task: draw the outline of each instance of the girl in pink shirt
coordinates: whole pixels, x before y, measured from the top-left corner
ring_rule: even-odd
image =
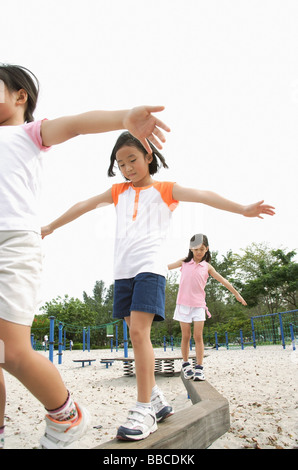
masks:
[[[232,293],[235,295],[236,299],[244,305],[247,305],[245,301],[233,286],[214,269],[209,263],[211,256],[209,249],[209,244],[206,235],[200,234],[196,234],[190,240],[189,252],[187,257],[169,265],[167,269],[175,269],[181,266],[181,276],[179,289],[177,297],[177,303],[174,315],[174,319],[180,322],[182,335],[181,348],[183,360],[182,368],[185,379],[205,380],[203,369],[203,361],[204,351],[203,334],[204,322],[206,318],[206,314],[211,317],[206,304],[205,297],[205,288],[209,274],[222,284]],[[197,364],[194,372],[188,360],[189,352],[189,346],[191,334],[191,323],[194,322],[194,329],[193,334],[196,347],[196,358]]]

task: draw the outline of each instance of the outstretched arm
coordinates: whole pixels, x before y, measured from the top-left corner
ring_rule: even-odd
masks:
[[[222,276],[209,264],[209,266],[208,273],[225,287],[235,296],[238,301],[244,305],[247,305],[246,301],[245,301],[236,289],[231,285],[229,281],[228,281]]]
[[[41,228],[41,232],[42,238],[50,234],[55,230],[60,227],[76,219],[82,215],[94,209],[113,203],[111,189],[99,195],[83,201],[77,203],[69,209],[66,212],[49,224]]]
[[[164,106],[140,106],[129,110],[111,111],[92,111],[72,116],[67,116],[51,120],[44,120],[42,123],[41,132],[43,145],[49,146],[61,143],[81,134],[88,134],[101,133],[115,130],[126,129],[138,139],[142,142],[148,153],[153,153],[146,139],[148,139],[158,148],[162,148],[161,142],[165,142],[165,138],[161,130],[170,131],[169,127],[152,114],[163,110]]]
[[[174,184],[173,189],[173,198],[180,201],[195,202],[202,203],[218,209],[240,214],[241,214],[247,217],[257,217],[263,219],[261,214],[274,215],[274,207],[269,205],[264,204],[264,201],[260,201],[256,203],[248,205],[242,205],[224,198],[214,192],[182,187],[177,184]]]
[[[177,261],[168,265],[168,270],[176,269],[182,266],[182,261],[183,263],[184,259],[181,259]]]

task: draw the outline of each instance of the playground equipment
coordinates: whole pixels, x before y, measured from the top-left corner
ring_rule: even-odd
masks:
[[[241,328],[238,334],[226,331],[223,333],[214,332],[214,339],[206,332],[204,332],[204,341],[206,345],[213,344],[216,349],[223,346],[227,349],[238,348],[244,349],[245,346],[253,346],[255,349],[258,345],[277,344],[281,344],[284,350],[288,344],[296,351],[296,342],[298,338],[298,310],[287,311],[264,315],[260,315],[251,317],[251,330],[243,332]],[[123,330],[123,337],[124,357],[126,361],[123,358],[126,374],[131,376],[132,372],[133,359],[128,359],[128,335],[127,324],[123,319],[107,324],[91,327],[85,327],[72,325],[68,326],[58,321],[58,363],[61,364],[63,352],[66,348],[66,327],[76,328],[76,331],[81,330],[83,334],[83,341],[82,345],[83,351],[91,349],[91,331],[101,328],[107,328],[107,337],[110,338],[111,346],[111,353],[113,350],[113,327],[115,323],[116,339],[116,350],[118,353],[118,323],[122,320]],[[53,363],[54,349],[55,344],[54,337],[55,318],[50,316],[50,326],[49,339],[44,346],[34,340],[34,334],[31,335],[31,341],[33,349],[40,349],[49,347],[49,358]],[[165,335],[159,343],[163,343],[164,351],[170,346],[173,351],[174,345],[174,339],[172,335],[168,340]],[[156,360],[156,371],[160,371],[161,363]],[[171,372],[172,364],[170,363],[164,368]],[[175,347],[180,346],[175,338]],[[69,348],[72,349],[72,341],[69,341]],[[192,351],[192,339],[190,342],[190,351]]]
[[[31,344],[33,349],[43,349],[46,351],[48,345],[49,351],[49,358],[51,362],[54,362],[54,349],[55,345],[58,346],[58,364],[62,364],[62,358],[63,352],[66,348],[66,330],[65,326],[62,322],[58,322],[58,343],[55,343],[54,333],[55,329],[55,323],[57,323],[54,316],[49,317],[50,323],[50,327],[49,338],[43,346],[39,348],[39,346],[34,339],[34,335],[31,333]],[[77,327],[74,325],[70,325],[74,328],[82,330],[83,338],[82,347],[83,351],[88,350],[90,353],[91,327],[90,326],[86,327]],[[107,328],[107,337],[111,337],[111,351],[113,351],[113,324],[117,322],[108,323],[94,328]],[[116,325],[116,349],[118,352],[118,325]],[[126,338],[124,340],[126,347],[126,355],[127,353],[127,333],[126,324],[124,321],[125,325]],[[72,350],[73,343],[70,339],[69,344],[69,349]],[[62,338],[64,333],[64,339]]]
[[[82,364],[82,367],[86,366],[85,365],[85,363],[89,363],[87,364],[91,365],[91,362],[95,362],[97,360],[95,359],[79,359],[81,360],[76,359],[78,360],[73,360],[73,362],[77,362]]]
[[[155,357],[155,374],[162,374],[168,376],[173,376],[175,373],[174,365],[174,361],[178,360],[181,361],[183,356],[174,356],[168,357],[162,356],[160,357]],[[125,376],[134,376],[134,361],[135,361],[134,357],[114,357],[110,359],[105,359],[100,362],[106,361],[110,362],[119,361],[123,362],[123,370]],[[196,364],[196,359],[194,355],[190,355],[188,359],[192,361],[194,368]]]

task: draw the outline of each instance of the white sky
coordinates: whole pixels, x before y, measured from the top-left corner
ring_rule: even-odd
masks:
[[[211,190],[240,203],[251,203],[262,199],[276,207],[276,216],[254,220],[195,204],[181,203],[174,215],[174,223],[168,246],[168,262],[187,255],[189,238],[195,233],[202,232],[208,235],[211,250],[224,254],[230,249],[238,253],[253,242],[266,242],[273,248],[297,249],[298,53],[298,2],[294,0],[203,0],[85,0],[19,1],[1,5],[1,61],[26,66],[36,74],[41,84],[41,93],[35,118],[53,118],[95,109],[123,109],[142,104],[165,105],[166,109],[159,117],[171,127],[163,152],[170,169],[161,171],[155,179],[174,181],[185,186]],[[112,273],[115,218],[113,205],[95,211],[62,228],[43,241],[45,261],[41,303],[64,294],[80,298],[84,290],[90,295],[96,280],[104,280],[107,286],[114,281]],[[46,156],[42,204],[41,224],[47,224],[77,202],[105,191],[114,183],[123,181],[119,173],[115,178],[107,178],[110,153],[120,131],[106,134],[80,137],[52,149]]]

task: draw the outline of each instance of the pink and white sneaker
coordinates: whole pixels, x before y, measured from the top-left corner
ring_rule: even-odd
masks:
[[[46,427],[44,436],[40,440],[41,448],[48,449],[60,449],[67,448],[72,443],[76,441],[85,434],[88,429],[90,421],[90,414],[85,408],[79,407],[77,403],[75,403],[77,409],[78,415],[75,419],[64,421],[58,421],[52,418],[48,415],[46,415]]]

